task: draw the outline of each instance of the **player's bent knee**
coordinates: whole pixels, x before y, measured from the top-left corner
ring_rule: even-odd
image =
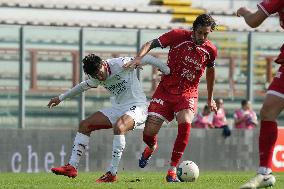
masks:
[[[155,116],[149,116],[146,121],[144,131],[143,129],[143,134],[150,136],[152,136],[156,135],[159,131],[163,123],[163,120]]]
[[[89,122],[85,121],[87,120],[83,120],[81,121],[80,121],[79,125],[79,129],[77,130],[81,133],[86,134],[90,134],[91,130],[90,132],[89,125],[90,125]]]
[[[115,135],[119,135],[124,134],[127,130],[124,124],[116,124],[113,128],[114,133]]]

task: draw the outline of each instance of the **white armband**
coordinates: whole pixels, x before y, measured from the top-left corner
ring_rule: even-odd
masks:
[[[146,65],[148,64],[156,67],[162,71],[160,72],[164,72],[162,73],[166,75],[170,74],[170,68],[164,63],[159,59],[154,57],[150,55],[147,55],[143,57],[141,61],[141,65]]]

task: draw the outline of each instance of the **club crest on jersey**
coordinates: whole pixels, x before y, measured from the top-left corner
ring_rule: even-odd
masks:
[[[203,57],[201,57],[202,62],[206,62],[210,56],[209,52],[205,49],[203,48],[199,48],[201,47],[197,48],[197,51],[201,54],[199,55]]]
[[[207,61],[208,57],[204,54],[202,57],[202,61],[204,62]]]

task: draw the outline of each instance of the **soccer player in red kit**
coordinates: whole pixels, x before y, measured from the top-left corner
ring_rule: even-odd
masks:
[[[276,181],[275,177],[270,173],[272,173],[271,169],[272,159],[273,152],[278,133],[276,132],[278,131],[276,119],[281,112],[284,108],[284,43],[280,50],[280,55],[276,58],[275,62],[281,65],[272,82],[269,87],[262,106],[260,113],[261,124],[259,140],[259,168],[257,172],[257,175],[245,184],[241,186],[241,189],[263,188],[274,185]],[[258,4],[258,10],[254,12],[251,11],[245,7],[242,7],[237,10],[237,15],[243,17],[248,25],[253,28],[257,27],[268,17],[272,14],[278,13],[280,20],[280,25],[284,30],[284,0],[264,0]]]
[[[172,121],[175,116],[178,123],[178,132],[172,152],[171,161],[167,176],[166,177],[167,182],[180,182],[176,174],[177,170],[177,166],[184,152],[189,140],[191,124],[196,111],[198,95],[198,86],[203,73],[206,67],[206,73],[208,96],[208,105],[211,111],[217,111],[216,105],[213,99],[213,90],[215,79],[215,59],[217,55],[217,49],[207,38],[210,32],[215,29],[216,24],[213,18],[207,14],[202,14],[197,17],[193,24],[193,31],[182,29],[175,29],[170,31],[155,39],[144,44],[133,61],[125,65],[125,67],[132,68],[140,65],[141,59],[152,49],[158,47],[165,48],[170,47],[167,63],[171,70],[170,74],[166,76],[162,76],[160,83],[152,97],[148,110],[148,115],[143,134],[143,140],[147,145],[139,161],[139,165],[142,169],[147,165],[148,161],[157,147],[157,135],[164,121],[168,122]]]

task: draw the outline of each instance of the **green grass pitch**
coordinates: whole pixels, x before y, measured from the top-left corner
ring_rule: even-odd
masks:
[[[121,171],[119,174],[119,180],[115,183],[108,183],[98,184],[94,182],[98,177],[102,175],[102,172],[81,173],[74,179],[49,173],[34,173],[30,174],[26,173],[0,173],[0,188],[3,189],[76,189],[92,189],[90,188],[99,189],[237,189],[243,183],[252,177],[256,173],[252,172],[226,172],[222,171],[202,172],[198,180],[192,183],[165,183],[165,172],[151,172],[139,171],[135,172]],[[275,175],[277,180],[276,185],[273,189],[284,189],[284,173],[276,173]]]

